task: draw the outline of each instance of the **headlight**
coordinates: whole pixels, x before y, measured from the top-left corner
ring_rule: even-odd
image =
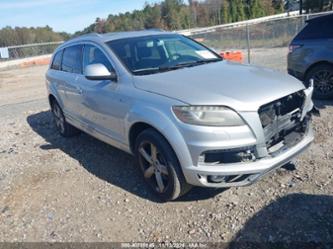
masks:
[[[245,124],[241,117],[234,111],[226,107],[218,106],[175,106],[172,108],[174,113],[178,119],[185,123],[196,125],[207,126],[241,126]]]

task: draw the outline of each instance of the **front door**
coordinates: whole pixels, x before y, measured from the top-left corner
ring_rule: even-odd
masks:
[[[122,111],[121,102],[119,98],[119,84],[110,80],[89,80],[83,75],[80,76],[77,82],[82,91],[81,98],[81,116],[83,116],[89,126],[101,133],[119,142],[123,141],[124,137],[124,130],[121,124]],[[83,68],[89,65],[99,63],[105,65],[109,71],[114,71],[111,63],[102,50],[94,45],[86,44],[83,51]]]

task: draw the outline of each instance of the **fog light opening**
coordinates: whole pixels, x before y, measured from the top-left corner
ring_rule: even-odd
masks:
[[[244,182],[242,181],[247,180],[250,178],[251,174],[246,174],[242,175],[242,174],[240,175],[211,175],[207,177],[207,181],[213,183],[227,183]]]
[[[208,180],[209,182],[218,183],[226,182],[228,180],[229,176],[211,175],[213,176],[208,176]]]
[[[206,163],[214,165],[217,164],[239,163],[248,163],[256,161],[255,151],[255,147],[246,147],[244,148],[229,149],[223,150],[219,150],[207,151],[202,154],[199,158],[199,162],[200,164],[203,160],[205,164]]]

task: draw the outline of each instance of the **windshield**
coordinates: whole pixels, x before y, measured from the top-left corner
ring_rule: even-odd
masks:
[[[107,44],[127,68],[135,75],[141,75],[150,74],[180,69],[185,67],[189,67],[222,60],[220,57],[202,45],[192,40],[180,35],[157,35],[151,36],[133,38],[121,39],[108,42]]]

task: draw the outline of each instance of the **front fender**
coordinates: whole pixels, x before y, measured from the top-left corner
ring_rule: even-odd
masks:
[[[131,127],[135,124],[140,122],[145,123],[153,127],[162,134],[169,143],[175,152],[182,167],[188,167],[192,165],[192,160],[188,148],[182,135],[179,130],[175,124],[176,120],[172,113],[171,109],[168,107],[156,107],[140,105],[135,105],[132,109],[128,114],[126,118],[125,124],[126,134],[129,134]]]

